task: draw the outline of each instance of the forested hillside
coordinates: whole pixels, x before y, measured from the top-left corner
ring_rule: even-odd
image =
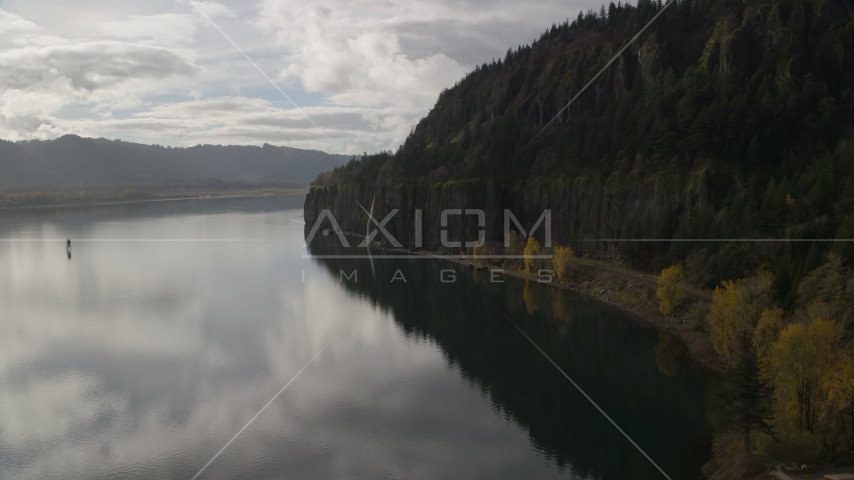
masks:
[[[313,223],[327,207],[346,230],[364,231],[366,218],[357,203],[369,204],[379,219],[400,208],[386,228],[407,247],[413,247],[413,209],[422,209],[424,248],[442,248],[437,227],[442,209],[477,208],[486,211],[487,243],[469,251],[478,262],[482,253],[542,253],[542,230],[522,242],[513,235],[508,248],[500,240],[503,209],[511,209],[529,230],[545,208],[552,210],[552,259],[559,281],[572,283],[573,250],[623,255],[633,267],[659,274],[660,311],[680,329],[705,334],[730,372],[711,414],[720,424],[713,458],[703,470],[711,478],[758,478],[765,465],[749,452],[758,450],[773,462],[844,464],[854,461],[854,244],[854,159],[854,4],[846,0],[680,0],[674,3],[565,111],[560,110],[665,4],[643,0],[636,5],[610,4],[548,29],[536,43],[509,50],[504,58],[479,66],[442,95],[397,151],[364,156],[317,178],[306,200],[306,220]],[[710,302],[690,325],[679,281],[713,292]],[[473,224],[454,220],[452,235],[472,234]],[[508,259],[500,268],[521,270]]]
[[[611,4],[548,29],[536,43],[509,50],[504,58],[480,66],[445,92],[397,151],[370,155],[317,178],[315,185],[359,186],[360,190],[406,185],[415,188],[454,188],[468,181],[468,190],[493,188],[501,198],[528,211],[549,207],[561,213],[556,230],[560,243],[575,245],[587,238],[854,238],[854,95],[854,5],[844,0],[737,1],[681,0],[673,4],[541,135],[535,136],[566,103],[664,5],[644,0],[635,5]],[[854,245],[838,242],[763,244],[727,243],[612,243],[583,246],[618,251],[633,258],[635,264],[654,270],[671,263],[686,262],[686,272],[700,286],[711,287],[726,279],[747,275],[764,263],[772,263],[779,295],[792,301],[798,281],[833,249],[850,256]]]
[[[14,190],[24,190],[53,185],[102,185],[139,183],[148,187],[169,186],[205,181],[212,186],[217,182],[252,184],[307,184],[319,173],[343,164],[349,157],[342,155],[332,155],[317,151],[267,145],[261,147],[247,146],[200,145],[187,148],[175,148],[103,139],[84,138],[73,135],[66,135],[55,140],[16,142],[0,141],[0,187],[10,187]]]

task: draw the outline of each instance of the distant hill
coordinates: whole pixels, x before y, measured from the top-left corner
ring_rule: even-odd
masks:
[[[307,184],[319,174],[344,164],[351,157],[324,153],[320,151],[268,145],[258,146],[234,146],[202,145],[185,148],[176,148],[133,143],[116,140],[85,138],[74,135],[66,135],[54,140],[41,141],[11,142],[0,140],[0,188],[7,187],[20,188],[76,184],[101,185],[141,183],[147,185],[173,185],[185,182],[209,181],[238,182],[249,184]]]

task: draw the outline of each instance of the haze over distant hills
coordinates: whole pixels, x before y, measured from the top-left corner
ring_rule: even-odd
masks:
[[[66,135],[54,140],[41,141],[11,142],[0,140],[0,187],[32,187],[54,185],[87,184],[103,185],[139,183],[149,185],[171,185],[188,182],[217,180],[250,184],[307,184],[319,174],[344,164],[351,157],[315,151],[269,145],[249,146],[200,145],[186,148],[175,148],[126,142],[119,140],[84,138],[74,135]]]

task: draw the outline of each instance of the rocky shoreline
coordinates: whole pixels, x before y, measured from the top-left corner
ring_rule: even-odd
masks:
[[[554,288],[563,288],[618,308],[636,317],[639,321],[676,336],[686,348],[692,360],[701,366],[717,374],[723,374],[725,369],[719,357],[715,352],[709,339],[704,335],[696,332],[683,330],[675,321],[659,313],[654,312],[621,302],[608,295],[609,289],[597,289],[593,290],[585,288],[583,283],[565,283],[554,281],[547,284]],[[480,269],[488,270],[489,266],[479,265],[471,262],[444,257],[436,257],[443,260]],[[504,269],[503,274],[527,280],[538,281],[537,277],[513,270]],[[609,275],[608,273],[599,272],[593,274],[598,276]],[[637,284],[643,288],[649,287]]]
[[[639,302],[633,303],[620,300],[616,294],[622,288],[636,288],[654,298],[654,290],[640,281],[633,281],[627,277],[619,278],[608,272],[597,271],[588,266],[578,265],[580,271],[575,282],[562,282],[554,281],[546,283],[553,288],[560,288],[574,292],[603,303],[616,307],[633,316],[640,322],[677,337],[686,349],[691,360],[701,367],[720,376],[725,372],[725,367],[707,335],[685,327],[684,318],[663,316],[658,310],[657,306],[645,305]],[[481,270],[490,270],[490,266],[478,263],[468,258],[456,258],[452,255],[447,255],[427,250],[408,250],[375,243],[375,247],[391,253],[429,256],[438,260]],[[538,277],[510,269],[502,269],[503,274],[530,281],[539,281]],[[345,231],[345,235],[363,238],[365,236]],[[705,302],[701,298],[693,302]]]

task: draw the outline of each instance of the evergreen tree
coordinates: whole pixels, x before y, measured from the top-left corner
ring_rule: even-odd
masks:
[[[739,0],[680,1],[599,77],[546,130],[541,128],[581,87],[663,4],[655,0],[640,0],[635,6],[619,3],[579,12],[575,22],[554,24],[533,44],[520,46],[483,65],[440,94],[435,105],[397,152],[369,156],[323,176],[316,184],[358,184],[362,186],[405,184],[421,187],[447,180],[485,180],[514,193],[557,178],[564,186],[574,179],[599,178],[615,185],[638,185],[660,174],[669,198],[685,198],[654,216],[638,233],[667,237],[676,230],[687,238],[837,238],[828,248],[854,262],[854,217],[854,160],[854,83],[851,76],[854,50],[845,50],[836,61],[841,70],[828,69],[821,44],[831,33],[825,20],[804,15],[803,8],[795,8],[779,31],[753,30],[758,57],[744,64],[733,43],[706,49],[707,33],[719,28],[725,37],[730,17],[734,29],[753,14]],[[766,262],[775,275],[780,299],[794,299],[809,245],[765,248],[758,245],[702,244],[634,244],[627,241],[619,246],[620,253],[633,257],[638,267],[658,270],[693,255],[703,260],[685,273],[707,288],[743,276]],[[629,238],[634,215],[619,221],[618,238]],[[663,180],[672,175],[698,177],[687,184]],[[787,65],[786,82],[779,81],[779,65]],[[851,23],[854,12],[839,21]]]
[[[773,389],[763,377],[763,373],[755,351],[750,349],[739,357],[728,371],[728,377],[721,395],[723,402],[722,408],[724,413],[743,434],[745,454],[752,454],[750,439],[750,431],[757,431],[773,435],[774,431],[770,423],[773,418]]]
[[[854,215],[847,215],[844,219],[838,231],[836,241],[833,246],[833,251],[845,257],[849,263],[854,263]]]

